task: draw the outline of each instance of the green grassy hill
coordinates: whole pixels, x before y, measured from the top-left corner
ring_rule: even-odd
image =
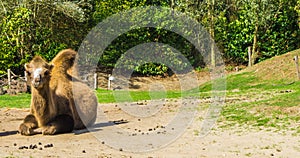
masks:
[[[296,68],[293,58],[296,55],[300,56],[300,49],[283,55],[272,58],[236,73],[231,74],[227,76],[227,85],[226,104],[223,108],[220,120],[225,127],[233,127],[238,124],[242,126],[247,125],[267,128],[279,130],[291,130],[300,135],[300,128],[299,124],[300,120],[300,82],[297,77]],[[209,91],[211,86],[210,82],[200,86],[201,91]]]

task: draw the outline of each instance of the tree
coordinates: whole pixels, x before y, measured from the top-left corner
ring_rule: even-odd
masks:
[[[277,18],[273,16],[277,16],[278,12],[281,10],[282,4],[280,0],[245,0],[240,4],[242,4],[245,10],[247,10],[248,11],[244,12],[246,17],[249,21],[252,26],[254,26],[253,34],[252,51],[251,60],[250,58],[249,66],[252,66],[256,61],[259,56],[259,49],[258,44],[260,27],[267,26],[269,21],[272,19],[270,18]]]
[[[0,39],[1,43],[0,46],[1,66],[1,71],[0,73],[5,73],[7,68],[12,68],[19,67],[19,65],[24,64],[25,61],[22,59],[26,59],[27,55],[27,50],[30,49],[30,45],[29,41],[31,41],[31,37],[25,35],[30,32],[30,28],[34,25],[30,19],[31,13],[28,9],[24,8],[19,8],[14,10],[12,14],[6,17],[2,20],[1,26]]]
[[[298,16],[298,24],[300,28],[300,0],[298,0],[297,3],[297,4],[294,9],[295,9],[296,12],[297,10]]]
[[[15,0],[11,1],[5,0],[0,0],[0,6],[4,9],[0,9],[0,16],[4,18],[0,23],[0,52],[1,62],[0,73],[5,73],[7,68],[11,68],[15,71],[19,71],[23,70],[22,64],[26,62],[36,54],[40,54],[48,60],[51,60],[61,49],[69,47],[75,49],[80,45],[81,41],[85,36],[91,26],[89,21],[92,10],[92,1],[70,1],[46,0],[42,1],[28,0],[19,1]]]
[[[299,42],[297,42],[299,38],[299,29],[295,28],[296,21],[295,12],[293,9],[295,5],[295,0],[290,1],[288,0],[259,1],[248,0],[246,1],[230,1],[231,5],[227,4],[229,8],[225,12],[226,21],[222,22],[223,27],[217,27],[222,29],[217,34],[216,36],[221,38],[216,41],[220,42],[224,49],[224,56],[227,61],[232,61],[235,63],[246,64],[248,60],[247,49],[250,45],[252,48],[252,60],[250,61],[250,65],[271,57],[275,55],[279,55],[292,50],[299,48]]]

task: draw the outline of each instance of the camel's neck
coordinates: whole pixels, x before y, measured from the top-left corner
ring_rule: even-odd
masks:
[[[50,96],[48,95],[50,95],[49,91],[49,87],[45,87],[42,89],[35,89],[33,86],[32,88],[32,98],[40,99],[45,100],[47,100]]]
[[[45,87],[41,89],[36,89],[33,87],[32,86],[32,91],[31,108],[32,112],[36,113],[38,115],[44,115],[44,112],[49,110],[46,109],[50,107],[49,106],[51,99],[50,93],[50,89],[49,87]]]
[[[35,115],[37,119],[39,128],[40,127],[46,125],[48,122],[54,118],[57,112],[57,110],[55,106],[53,105],[51,93],[49,86],[43,88],[38,90],[32,87],[32,92],[31,109],[31,113]],[[47,85],[49,85],[48,83]]]

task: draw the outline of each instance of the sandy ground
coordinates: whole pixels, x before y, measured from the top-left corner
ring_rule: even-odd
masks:
[[[193,109],[186,109],[182,110],[180,105],[190,104],[199,104],[199,102],[189,101],[165,100],[165,102],[143,102],[120,104],[99,104],[98,117],[95,125],[88,130],[74,131],[73,133],[50,136],[37,135],[31,136],[22,136],[16,132],[25,115],[29,113],[29,109],[12,109],[4,108],[0,109],[0,153],[1,157],[104,157],[111,157],[115,158],[124,157],[143,157],[148,158],[155,157],[207,157],[211,158],[228,157],[257,157],[295,158],[300,157],[300,137],[288,131],[270,131],[263,129],[243,127],[239,126],[226,129],[221,128],[217,124],[207,135],[200,137],[203,119],[198,119],[203,117],[206,111],[199,111],[195,116],[190,115]],[[189,118],[194,118],[192,122]],[[174,119],[176,123],[172,122]]]

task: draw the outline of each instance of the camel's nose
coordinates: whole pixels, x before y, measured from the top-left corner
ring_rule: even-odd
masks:
[[[40,82],[41,80],[41,76],[39,75],[34,78],[34,82]]]
[[[32,81],[32,83],[33,87],[38,88],[41,82],[41,77],[39,74],[37,77],[36,75]]]

